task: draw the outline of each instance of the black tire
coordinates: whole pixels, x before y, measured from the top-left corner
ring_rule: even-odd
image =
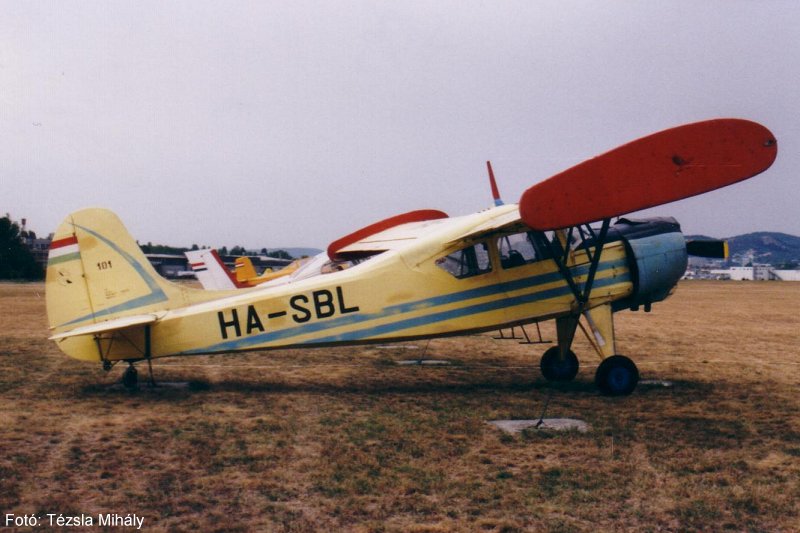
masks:
[[[564,382],[572,381],[577,375],[579,368],[579,362],[573,351],[568,350],[564,358],[561,358],[559,347],[550,347],[542,356],[540,362],[540,371],[547,381]]]
[[[639,378],[639,374],[638,369],[633,361],[625,356],[619,355],[615,355],[603,360],[597,370],[595,377],[595,381],[598,388],[603,395],[612,396],[626,396],[631,394],[638,384]]]
[[[130,365],[123,373],[122,378],[122,383],[124,387],[130,390],[136,389],[138,382],[138,372],[134,366]]]

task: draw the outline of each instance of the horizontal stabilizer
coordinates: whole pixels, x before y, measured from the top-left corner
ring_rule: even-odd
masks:
[[[110,320],[76,328],[68,331],[51,336],[49,340],[58,340],[71,337],[86,335],[91,335],[124,329],[129,327],[155,323],[164,313],[158,314],[152,313],[150,314],[131,316]]]
[[[727,259],[729,255],[728,241],[724,240],[708,239],[710,240],[687,240],[686,245],[688,254],[693,256],[711,258]]]
[[[753,177],[770,167],[777,155],[777,143],[773,134],[761,124],[741,119],[717,119],[676,127],[638,139],[573,167],[527,189],[521,198],[519,205],[521,217],[531,228],[544,231],[570,227],[614,217],[708,192]]]

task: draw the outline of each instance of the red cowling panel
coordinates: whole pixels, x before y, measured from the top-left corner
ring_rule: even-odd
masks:
[[[770,167],[777,155],[777,143],[773,134],[760,124],[740,119],[717,119],[676,127],[641,138],[584,162],[527,189],[521,198],[519,206],[521,217],[531,228],[543,231],[568,227],[613,217],[697,195],[753,177]]]
[[[335,260],[338,251],[356,242],[383,231],[406,223],[448,218],[447,214],[438,210],[417,210],[391,217],[365,227],[339,239],[330,244],[327,250],[328,255],[331,260]]]

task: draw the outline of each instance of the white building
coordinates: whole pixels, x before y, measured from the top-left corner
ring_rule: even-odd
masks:
[[[765,280],[792,281],[800,281],[800,270],[775,270],[769,265],[759,264],[747,267],[741,266],[735,266],[728,269],[714,269],[710,271],[712,275],[718,279],[767,281]]]
[[[800,281],[800,270],[774,270],[774,275],[775,273],[776,278],[782,281]]]

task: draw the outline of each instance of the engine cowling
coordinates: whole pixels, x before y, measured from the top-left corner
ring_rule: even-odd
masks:
[[[614,304],[615,310],[630,308],[636,310],[642,305],[648,312],[652,303],[664,300],[671,294],[678,281],[684,274],[687,268],[688,258],[685,240],[678,223],[673,217],[637,219],[621,218],[609,231],[608,241],[619,240],[624,242],[629,260],[629,267],[634,288],[631,296]]]

